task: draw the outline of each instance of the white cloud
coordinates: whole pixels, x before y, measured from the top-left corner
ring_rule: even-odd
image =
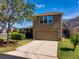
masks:
[[[79,4],[79,1],[76,2]]]
[[[36,4],[34,5],[38,8],[44,8],[46,6],[43,4]]]
[[[57,8],[52,8],[55,10],[57,10]]]

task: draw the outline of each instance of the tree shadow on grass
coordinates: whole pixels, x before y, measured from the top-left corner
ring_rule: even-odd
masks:
[[[25,58],[16,56],[4,54],[0,54],[0,59],[28,59],[30,58]]]
[[[60,50],[65,51],[73,51],[73,49],[71,48],[60,48]]]

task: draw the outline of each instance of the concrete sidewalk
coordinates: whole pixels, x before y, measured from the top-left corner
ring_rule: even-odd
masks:
[[[30,43],[17,48],[16,51],[14,51],[6,53],[7,54],[11,55],[18,56],[26,58],[35,59],[58,59],[57,56],[57,50],[58,42],[56,41],[41,41],[37,40],[39,41],[35,40],[37,41],[33,41]]]

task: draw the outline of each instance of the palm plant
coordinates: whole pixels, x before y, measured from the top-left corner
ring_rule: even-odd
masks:
[[[33,20],[34,17],[33,16],[35,8],[35,5],[31,3],[27,0],[27,2],[25,3],[23,3],[23,0],[6,0],[2,1],[2,4],[0,10],[0,20],[5,21],[3,22],[7,24],[7,45],[9,42],[9,38],[10,28],[13,24],[17,22],[18,23],[20,23],[24,20],[31,20],[29,19]]]

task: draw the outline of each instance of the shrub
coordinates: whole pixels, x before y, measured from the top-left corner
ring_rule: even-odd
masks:
[[[4,39],[0,37],[0,41],[4,41]]]
[[[74,47],[73,46],[73,50],[75,50],[76,46],[79,42],[79,34],[76,33],[74,34],[70,37],[70,40]]]
[[[0,40],[4,40],[1,38],[0,36]]]
[[[11,33],[11,39],[18,40],[20,40],[25,39],[25,35],[21,33],[16,32],[12,32],[14,33]]]

